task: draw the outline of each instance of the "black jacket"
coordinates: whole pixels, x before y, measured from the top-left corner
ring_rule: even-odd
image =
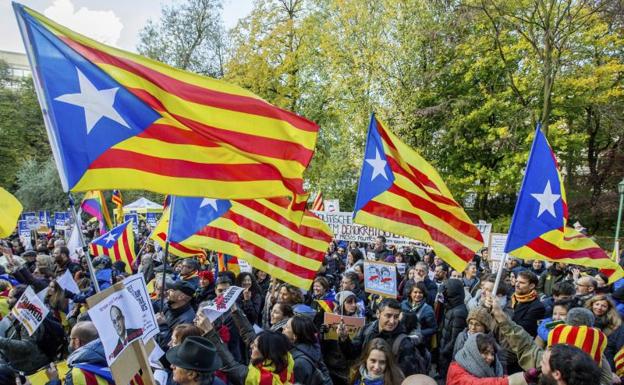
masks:
[[[296,344],[290,351],[294,361],[294,371],[295,383],[304,384],[308,383],[309,379],[314,375],[316,368],[317,368],[327,376],[329,377],[329,372],[323,361],[320,348],[318,345],[301,344]]]
[[[191,302],[182,307],[177,309],[170,308],[168,304],[165,305],[163,313],[167,322],[159,327],[160,331],[154,338],[163,351],[168,351],[168,344],[171,339],[174,327],[180,324],[187,323],[192,324],[195,316],[195,311],[191,305]]]
[[[533,302],[517,303],[513,310],[514,310],[514,314],[512,320],[524,329],[533,337],[537,336],[538,321],[543,319],[545,316],[545,307],[539,299],[535,299]]]
[[[339,340],[338,344],[342,352],[347,359],[354,359],[358,357],[369,341],[375,338],[382,338],[392,347],[395,339],[402,334],[406,334],[403,325],[398,325],[393,332],[379,331],[378,321],[374,321],[362,329],[356,337],[352,341],[348,338],[344,340]],[[399,347],[397,357],[398,364],[405,376],[417,373],[415,366],[417,360],[416,356],[417,352],[417,348],[411,338],[404,338]]]
[[[464,303],[465,293],[462,281],[455,279],[449,279],[444,290],[446,311],[444,317],[441,333],[440,355],[447,364],[451,362],[453,358],[452,355],[456,338],[467,326],[467,321],[468,311]]]

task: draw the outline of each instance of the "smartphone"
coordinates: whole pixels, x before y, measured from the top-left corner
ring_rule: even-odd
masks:
[[[559,321],[553,321],[546,324],[545,327],[549,330],[551,330],[558,325],[565,324],[565,321],[561,320],[557,320]]]

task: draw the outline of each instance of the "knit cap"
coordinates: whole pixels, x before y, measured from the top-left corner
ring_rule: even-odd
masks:
[[[492,316],[488,310],[480,306],[472,309],[469,313],[467,319],[468,323],[471,319],[477,321],[484,325],[486,329],[486,333],[492,330],[493,320]]]
[[[602,356],[605,350],[607,343],[607,338],[605,334],[598,329],[586,326],[573,326],[561,324],[552,329],[548,337],[548,347],[558,344],[566,344],[578,347],[591,356],[594,361],[601,365]]]

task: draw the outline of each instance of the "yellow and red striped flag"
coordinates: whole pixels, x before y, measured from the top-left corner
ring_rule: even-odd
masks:
[[[311,213],[306,211],[299,227],[292,221],[288,210],[289,200],[284,198],[249,200],[223,200],[175,197],[172,202],[173,221],[171,225],[171,239],[188,247],[201,247],[243,259],[252,266],[266,272],[276,278],[302,288],[309,288],[321,265],[326,251],[333,235],[327,224]]]
[[[324,206],[323,196],[321,191],[319,191],[314,200],[312,206],[311,210],[316,211],[324,211],[325,207]]]
[[[623,378],[624,376],[624,345],[616,354],[614,358],[615,368],[615,372],[618,377]]]
[[[581,265],[601,269],[608,277],[611,283],[624,276],[624,271],[606,252],[589,237],[568,226],[568,206],[562,178],[559,172],[556,157],[538,124],[535,134],[524,177],[515,209],[505,247],[505,252],[522,259],[537,259]]]
[[[14,232],[21,213],[23,208],[22,204],[14,196],[0,186],[0,238],[8,237],[10,235]]]
[[[131,266],[132,268],[135,258],[134,241],[133,228],[131,224],[131,219],[114,228],[108,232],[93,240],[90,244],[90,252],[93,257],[105,255],[110,257],[113,262],[117,261],[121,261],[125,262],[126,272],[132,273]]]
[[[317,124],[295,114],[272,105],[250,92],[232,84],[183,71],[144,57],[101,44],[60,25],[27,7],[14,3],[14,8],[29,57],[53,152],[64,190],[78,191],[112,189],[148,189],[155,192],[185,196],[203,196],[208,191],[213,198],[228,199],[248,199],[293,196],[293,207],[302,215],[308,196],[303,189],[303,173],[313,156],[319,128]]]
[[[162,216],[156,227],[152,233],[151,238],[163,248],[165,248],[169,226],[169,204],[167,204]],[[207,255],[204,249],[190,247],[174,242],[170,242],[168,252],[182,258],[198,256],[203,259],[205,259]]]
[[[122,194],[120,190],[113,190],[111,200],[114,205],[115,203],[116,209],[116,221],[118,224],[122,223],[124,218],[123,205],[123,199]]]
[[[354,222],[391,232],[425,242],[432,246],[436,254],[458,271],[463,271],[468,263],[474,256],[476,251],[484,246],[481,234],[460,205],[453,198],[451,193],[435,169],[416,152],[404,143],[382,124],[373,113],[370,123],[364,159],[357,193]]]

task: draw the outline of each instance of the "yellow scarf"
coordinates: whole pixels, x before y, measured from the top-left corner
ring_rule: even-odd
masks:
[[[530,293],[523,295],[514,294],[512,297],[512,308],[515,308],[516,304],[519,303],[526,303],[534,301],[538,296],[536,290],[532,290]]]
[[[294,384],[294,361],[290,353],[288,353],[288,364],[286,369],[279,373],[275,373],[275,366],[270,361],[266,361],[259,365],[255,366],[251,364],[249,366],[248,373],[245,380],[245,385],[290,385]]]

